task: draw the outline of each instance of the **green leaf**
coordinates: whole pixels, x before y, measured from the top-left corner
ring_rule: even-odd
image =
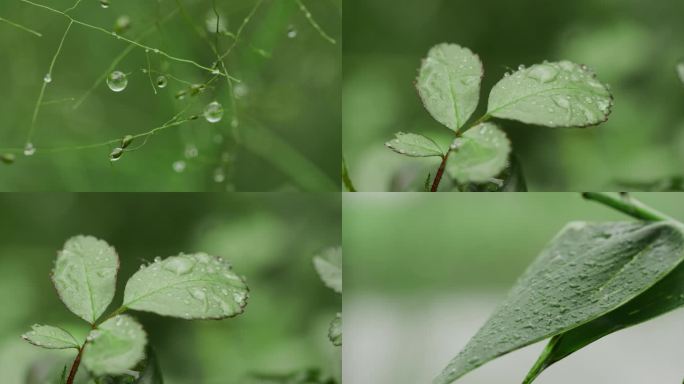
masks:
[[[153,312],[162,315],[193,319],[221,319],[238,315],[243,312],[247,304],[248,288],[243,279],[233,272],[231,265],[223,259],[203,253],[183,254],[165,259],[158,258],[150,265],[143,267],[130,278],[126,285],[124,295],[124,307],[137,310]]]
[[[425,107],[434,119],[452,130],[457,131],[462,127],[475,110],[479,101],[480,85],[483,74],[483,66],[478,56],[468,49],[454,44],[443,43],[435,46],[428,52],[428,56],[423,60],[416,83],[416,87]]]
[[[119,315],[102,323],[88,335],[86,348],[83,355],[83,363],[89,370],[98,375],[111,374],[122,374],[127,372],[144,358],[144,352],[147,341],[146,333],[138,322],[128,315]]]
[[[48,349],[65,349],[72,348],[79,349],[80,347],[79,342],[68,332],[60,328],[52,326],[34,324],[32,330],[22,335],[22,338],[28,342],[34,345]]]
[[[546,368],[591,343],[609,334],[628,327],[639,324],[665,313],[684,306],[684,263],[680,263],[676,269],[649,289],[619,308],[596,319],[552,338],[543,354],[528,375],[529,383],[535,378]]]
[[[497,357],[538,341],[564,333],[607,314],[628,302],[653,286],[671,272],[684,258],[684,236],[680,228],[668,222],[652,223],[611,223],[595,224],[576,222],[569,224],[555,237],[518,281],[504,301],[466,346],[448,365],[434,382],[438,384],[450,383],[472,370]]]
[[[431,157],[435,156],[440,157],[444,155],[442,150],[437,143],[431,139],[419,134],[398,132],[394,135],[397,137],[384,144],[395,152],[410,157]]]
[[[487,114],[499,118],[517,120],[525,123],[553,127],[581,127],[593,125],[606,121],[611,111],[612,97],[607,86],[597,80],[595,74],[586,67],[567,61],[538,64],[527,68],[523,68],[504,78],[495,85],[490,93]]]
[[[336,346],[342,346],[342,320],[341,313],[337,313],[336,317],[332,321],[329,328],[328,335],[331,342]]]
[[[322,254],[315,256],[313,260],[314,266],[323,282],[324,282],[326,286],[334,290],[335,292],[342,293],[342,248],[338,246],[339,247],[332,247],[325,250]]]
[[[115,293],[116,277],[119,266],[119,260],[115,250],[104,241],[88,236],[79,235],[71,238],[65,243],[64,247],[58,254],[55,267],[52,273],[52,279],[61,299],[70,311],[92,324],[99,318],[109,305]]]
[[[511,150],[511,145],[505,133],[493,123],[482,123],[466,131],[463,136],[455,139],[452,152],[447,162],[446,169],[450,176],[460,183],[476,182],[486,182],[498,175],[508,165],[508,156]]]

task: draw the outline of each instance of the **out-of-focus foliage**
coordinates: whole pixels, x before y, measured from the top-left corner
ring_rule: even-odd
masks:
[[[53,68],[37,118],[32,143],[37,151],[27,158],[22,152],[31,124],[35,104],[68,21],[63,15],[16,0],[0,2],[0,17],[36,30],[42,38],[0,20],[0,97],[0,190],[153,191],[211,191],[232,190],[261,191],[289,189],[334,191],[339,172],[340,147],[341,29],[341,0],[321,1],[302,0],[318,27],[338,40],[334,45],[319,33],[295,0],[215,0],[217,13],[221,14],[218,37],[215,31],[216,19],[211,0],[110,1],[109,7],[103,8],[98,1],[83,1],[69,14],[78,20],[117,33],[109,35],[76,23],[72,25]],[[203,88],[191,85],[205,83],[213,76],[210,72],[136,46],[113,69],[127,74],[127,87],[115,93],[102,81],[77,108],[73,108],[128,45],[116,35],[137,41],[179,58],[189,59],[209,68],[216,59],[210,44],[217,44],[219,52],[228,52],[239,30],[239,41],[225,58],[228,73],[242,81],[233,85],[234,105],[229,84],[222,78]],[[187,106],[191,105],[181,118],[199,117],[150,136],[142,148],[122,153],[112,152],[118,143],[96,148],[49,153],[45,149],[88,145],[146,132],[162,125]],[[219,101],[224,112],[221,121],[211,124],[202,114],[211,101]],[[36,1],[62,11],[75,4],[75,0]],[[143,144],[144,137],[131,141],[127,151]],[[243,28],[242,22],[260,4]],[[120,159],[110,163],[110,153]]]
[[[56,251],[62,247],[65,239],[80,233],[88,233],[115,245],[122,261],[114,303],[121,303],[126,280],[144,263],[151,263],[155,257],[177,254],[180,249],[188,253],[202,251],[229,259],[236,270],[245,275],[250,288],[249,310],[240,316],[226,321],[189,321],[138,312],[134,314],[148,333],[149,343],[155,347],[166,384],[176,384],[192,382],[213,383],[243,382],[254,373],[273,375],[287,375],[309,368],[318,368],[328,377],[338,377],[340,353],[328,340],[329,323],[342,306],[339,296],[323,286],[310,259],[331,244],[340,244],[340,195],[258,194],[26,194],[22,195],[4,195],[0,200],[0,300],[13,303],[12,310],[0,312],[0,371],[8,383],[35,384],[58,378],[64,366],[74,358],[75,351],[46,351],[28,344],[19,337],[34,322],[52,324],[72,333],[78,341],[85,338],[88,327],[74,316],[58,299],[49,277]]]
[[[422,185],[426,169],[438,169],[439,158],[409,159],[391,152],[382,146],[397,131],[422,133],[446,147],[454,136],[426,112],[413,86],[420,60],[436,42],[449,42],[467,46],[483,58],[485,72],[481,95],[486,95],[505,73],[523,65],[567,59],[591,67],[603,82],[610,84],[615,101],[609,121],[597,127],[551,130],[509,121],[502,124],[522,165],[530,190],[609,190],[621,183],[652,183],[682,174],[684,159],[684,91],[675,69],[684,52],[679,36],[684,35],[684,3],[673,0],[655,2],[583,0],[550,5],[533,0],[511,2],[489,1],[467,2],[428,0],[417,2],[397,2],[388,0],[345,2],[344,33],[343,139],[345,155],[354,184],[360,190],[399,190]],[[482,102],[474,116],[486,112]]]

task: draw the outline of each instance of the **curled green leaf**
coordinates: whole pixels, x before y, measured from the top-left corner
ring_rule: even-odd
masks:
[[[104,241],[88,236],[79,235],[69,239],[59,253],[52,274],[52,279],[61,299],[70,311],[92,324],[102,315],[114,297],[117,273],[119,266],[119,260],[115,250]]]
[[[144,358],[144,352],[147,341],[146,333],[138,322],[128,315],[119,315],[102,323],[88,335],[86,348],[83,357],[83,363],[89,370],[98,375],[111,374],[121,374],[128,371]]]
[[[684,260],[684,235],[679,226],[668,222],[650,223],[638,222],[593,224],[581,222],[571,223],[557,235],[518,281],[506,298],[477,333],[433,382],[437,384],[451,383],[468,372],[497,357],[538,341],[565,333],[617,310],[624,305],[653,287],[675,269]]]
[[[493,123],[482,123],[465,132],[462,137],[455,139],[452,152],[447,162],[446,169],[449,175],[460,183],[468,183],[473,182],[477,183],[489,181],[506,168],[511,148],[511,144],[505,133]]]
[[[158,258],[150,265],[144,266],[130,278],[126,285],[124,295],[124,307],[137,310],[153,312],[162,315],[191,319],[220,319],[235,316],[243,312],[247,304],[248,288],[244,280],[233,271],[231,265],[224,259],[203,253],[182,254],[164,259]]]
[[[334,290],[335,292],[342,293],[342,248],[338,246],[339,247],[332,247],[327,249],[313,259],[314,266],[323,282],[324,282],[326,286]]]
[[[79,349],[80,347],[79,342],[68,332],[60,328],[52,326],[34,324],[32,330],[22,335],[23,339],[32,344],[47,349],[65,349],[72,348]]]
[[[480,85],[483,74],[483,66],[478,56],[468,49],[455,44],[442,43],[431,48],[421,65],[416,83],[416,87],[425,107],[434,119],[452,130],[457,131],[462,127],[475,110],[479,101]]]
[[[487,114],[499,118],[517,120],[525,123],[553,127],[584,127],[598,124],[607,120],[612,108],[612,96],[607,86],[599,81],[596,76],[588,67],[568,61],[547,62],[520,69],[505,77],[494,86],[489,97]]]

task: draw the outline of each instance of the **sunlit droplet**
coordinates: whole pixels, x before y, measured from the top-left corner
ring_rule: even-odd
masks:
[[[224,112],[222,106],[217,101],[213,101],[205,107],[204,112],[204,116],[207,121],[211,123],[215,123],[219,122],[222,118]]]
[[[52,80],[51,74],[50,73],[46,73],[43,79],[43,81],[46,83],[50,83]]]
[[[121,148],[126,148],[130,145],[134,138],[132,135],[127,135],[123,137],[121,143]]]
[[[225,174],[223,168],[219,167],[220,168],[216,168],[214,172],[213,177],[214,182],[219,183],[221,183],[225,181]]]
[[[175,161],[172,165],[173,170],[177,173],[181,173],[185,170],[186,166],[186,162],[182,160],[177,160],[179,161]]]
[[[100,0],[101,7],[105,9],[109,8],[110,4],[109,0]]]
[[[165,88],[167,86],[168,82],[166,76],[161,75],[157,77],[156,82],[157,87],[161,88]]]
[[[107,84],[110,89],[115,92],[119,92],[123,91],[126,87],[128,83],[127,79],[126,74],[120,71],[113,71],[108,75],[107,80]]]
[[[287,31],[287,37],[292,39],[293,38],[297,37],[298,32],[294,26],[293,25],[289,25]]]
[[[34,155],[36,150],[32,143],[30,143],[30,142],[26,144],[23,152],[25,156],[30,156]]]

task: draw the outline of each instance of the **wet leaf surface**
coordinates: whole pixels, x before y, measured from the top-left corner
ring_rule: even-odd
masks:
[[[452,130],[457,131],[461,128],[476,109],[479,99],[480,86],[483,73],[482,64],[478,56],[468,49],[455,44],[448,44],[444,43],[435,46],[428,52],[428,56],[423,60],[416,83],[416,87],[425,107],[434,119]]]
[[[147,341],[146,333],[138,322],[129,315],[119,315],[102,323],[88,335],[86,348],[83,355],[83,364],[92,372],[98,375],[109,374],[123,374],[130,370],[144,358],[144,352]]]
[[[508,157],[511,150],[511,144],[505,133],[493,123],[483,123],[466,131],[463,136],[455,140],[456,149],[451,154],[447,162],[446,170],[451,177],[460,183],[479,182],[485,182],[489,181],[503,171],[508,163]]]
[[[123,306],[132,309],[152,312],[162,315],[193,319],[221,319],[241,314],[247,304],[248,288],[243,279],[233,271],[231,265],[224,259],[203,253],[182,254],[164,259],[158,258],[150,265],[144,266],[130,278],[125,287]]]
[[[520,69],[505,77],[494,86],[490,93],[487,114],[499,118],[517,120],[525,123],[553,127],[581,127],[593,125],[606,121],[611,111],[612,97],[607,86],[596,79],[596,75],[588,67],[567,61],[549,63],[547,62]]]
[[[32,331],[25,333],[22,338],[32,344],[38,346],[48,349],[66,349],[71,348],[80,349],[80,344],[69,332],[57,327],[37,324],[32,326]]]
[[[667,222],[653,223],[611,223],[593,224],[575,221],[564,228],[543,251],[518,281],[502,304],[498,307],[485,324],[433,382],[440,384],[451,383],[468,372],[497,357],[538,341],[564,333],[608,314],[629,302],[654,286],[677,267],[684,257],[684,236],[678,226]]]
[[[443,150],[431,139],[419,134],[397,132],[395,138],[386,143],[386,146],[395,152],[406,156],[415,157],[430,157],[434,156],[441,157],[443,154]]]
[[[313,258],[314,266],[325,285],[332,289],[336,292],[341,293],[342,291],[342,251],[341,247],[333,247],[326,250],[321,254]]]
[[[63,248],[58,254],[52,277],[55,286],[61,299],[72,312],[92,324],[99,318],[109,305],[115,293],[116,277],[119,266],[119,259],[114,249],[105,242],[90,236],[76,236],[68,239]]]

